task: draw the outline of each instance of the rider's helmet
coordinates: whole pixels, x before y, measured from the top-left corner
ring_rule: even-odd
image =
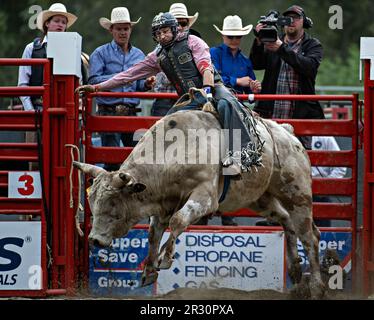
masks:
[[[159,14],[155,16],[152,22],[152,33],[153,39],[157,42],[156,32],[162,28],[169,27],[170,27],[173,35],[173,40],[166,44],[163,44],[163,46],[167,46],[174,42],[175,39],[178,31],[178,23],[177,19],[170,13],[168,12],[162,13],[164,12],[160,12]]]

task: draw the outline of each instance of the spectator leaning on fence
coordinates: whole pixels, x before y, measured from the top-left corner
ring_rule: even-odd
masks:
[[[90,71],[89,84],[98,84],[111,78],[115,75],[128,69],[146,57],[142,51],[131,44],[130,39],[133,27],[139,22],[141,18],[136,21],[131,21],[129,12],[126,7],[117,7],[112,10],[110,20],[106,18],[99,18],[100,25],[112,35],[112,41],[97,48],[90,56]],[[113,116],[117,115],[130,116],[136,116],[137,107],[141,101],[137,98],[108,98],[98,97],[96,100],[98,107],[98,114],[104,116]],[[133,139],[133,133],[101,133],[102,146],[120,147],[120,139],[124,146],[135,146],[136,142]],[[146,91],[152,88],[152,79],[143,79],[112,89],[113,92],[127,92]],[[105,170],[116,170],[120,166],[114,165],[106,165]]]
[[[304,30],[312,27],[313,23],[306,15],[303,9],[297,5],[293,5],[282,14],[293,19],[292,24],[284,27],[285,35],[273,42],[267,42],[263,43],[258,36],[259,31],[265,26],[262,24],[257,24],[255,31],[256,37],[252,47],[250,56],[255,70],[266,69],[262,83],[262,94],[315,94],[315,81],[318,69],[322,59],[323,49],[321,44],[318,39],[312,37]],[[320,105],[317,101],[298,101],[281,100],[277,101],[259,101],[254,110],[265,118],[324,119],[323,111]],[[307,149],[311,149],[311,137],[299,137],[303,144]]]
[[[252,88],[257,92],[261,90],[261,83],[256,80],[251,60],[242,53],[240,48],[242,37],[249,34],[252,29],[253,25],[242,26],[242,21],[240,17],[236,15],[228,15],[223,21],[223,26],[221,31],[215,24],[214,26],[217,31],[222,34],[223,42],[222,44],[216,47],[212,47],[210,50],[212,61],[215,67],[220,74],[226,86],[230,87],[238,93],[244,93],[248,94],[253,92]]]
[[[37,17],[37,28],[43,32],[43,36],[35,38],[33,42],[28,44],[24,50],[22,57],[23,59],[36,58],[46,58],[46,48],[48,40],[47,32],[64,32],[75,23],[77,17],[67,11],[66,7],[60,3],[55,3],[50,6],[50,8],[39,13]],[[19,71],[18,86],[43,86],[43,65],[37,65],[35,66],[20,66]],[[32,96],[34,97],[24,96],[21,99],[24,110],[28,111],[40,108],[42,107],[42,97]]]

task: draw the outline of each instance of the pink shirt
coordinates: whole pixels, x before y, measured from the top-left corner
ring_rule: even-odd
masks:
[[[109,90],[126,84],[127,83],[152,76],[162,71],[158,63],[156,54],[157,48],[154,51],[148,54],[144,60],[134,65],[134,66],[123,72],[119,73],[110,79],[104,82],[98,84],[101,91],[102,90]],[[188,45],[192,52],[193,58],[199,71],[202,75],[207,70],[211,70],[213,73],[213,69],[208,45],[201,39],[193,35],[189,35],[188,40]],[[178,39],[184,34],[178,34],[176,39]]]

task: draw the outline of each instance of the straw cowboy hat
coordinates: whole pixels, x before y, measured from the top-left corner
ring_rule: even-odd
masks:
[[[43,28],[46,21],[50,18],[56,15],[61,15],[66,17],[68,21],[67,24],[67,28],[71,27],[75,22],[78,18],[76,16],[70,13],[68,13],[66,8],[64,4],[58,3],[53,3],[48,10],[45,10],[39,13],[37,17],[37,28],[42,31],[44,31]]]
[[[108,19],[103,17],[99,19],[100,25],[104,28],[108,30],[110,29],[110,28],[113,24],[124,23],[128,23],[132,26],[138,23],[141,19],[141,17],[136,21],[131,21],[129,12],[127,8],[125,7],[117,7],[112,10],[111,15],[111,20]]]
[[[240,17],[236,15],[234,16],[228,15],[230,16],[225,17],[223,23],[223,27],[221,31],[216,25],[213,25],[216,29],[219,32],[223,35],[228,36],[241,36],[249,34],[253,27],[252,23],[243,28],[242,23],[242,21]]]
[[[189,27],[191,27],[196,21],[198,17],[199,13],[197,11],[193,16],[189,16],[185,4],[181,3],[175,3],[170,6],[169,11],[176,19],[188,19],[189,21]]]

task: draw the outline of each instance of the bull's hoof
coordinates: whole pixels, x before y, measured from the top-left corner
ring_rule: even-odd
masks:
[[[319,282],[313,283],[312,282],[309,284],[310,288],[311,299],[316,300],[323,299],[325,296],[326,290],[326,286],[321,282]]]
[[[306,281],[302,281],[299,283],[294,285],[290,292],[291,299],[302,300],[307,300],[311,298],[310,288],[307,282]]]
[[[158,273],[157,272],[153,272],[146,275],[143,274],[142,278],[141,279],[141,287],[144,287],[152,284],[156,282],[158,277]]]

